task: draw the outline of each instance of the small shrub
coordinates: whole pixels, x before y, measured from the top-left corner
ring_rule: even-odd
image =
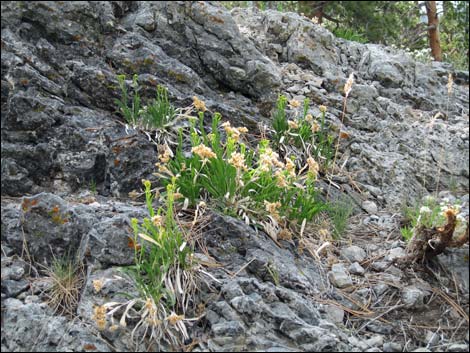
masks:
[[[46,295],[48,299],[48,302],[55,312],[62,314],[73,315],[78,305],[80,293],[82,287],[84,283],[84,268],[82,263],[75,257],[68,255],[64,255],[63,257],[59,258],[54,257],[50,267],[44,267],[48,279],[51,283],[51,285],[48,289]]]
[[[445,200],[440,203],[432,196],[425,197],[422,202],[410,207],[404,207],[403,213],[405,224],[400,230],[403,237],[408,242],[413,236],[416,229],[420,226],[429,229],[443,226],[446,222],[445,210],[452,208],[460,209],[460,205],[451,205]],[[456,218],[461,222],[463,221],[458,217]]]
[[[133,126],[137,126],[139,119],[139,112],[141,111],[141,107],[138,83],[138,76],[136,75],[133,76],[133,80],[131,85],[132,89],[132,97],[129,97],[128,91],[126,85],[126,75],[118,75],[117,78],[119,87],[121,91],[121,100],[116,99],[115,102],[119,108],[120,111],[127,123]]]
[[[273,140],[275,147],[279,148],[284,145],[294,146],[300,151],[300,155],[305,161],[309,155],[319,162],[322,170],[326,170],[330,167],[334,154],[334,139],[325,124],[326,106],[320,106],[320,110],[321,114],[319,118],[315,118],[308,113],[309,103],[308,99],[304,100],[300,118],[299,115],[300,102],[293,100],[288,104],[295,110],[292,116],[288,117],[286,112],[287,102],[287,98],[281,95],[278,99],[275,113],[273,116],[273,123],[272,127],[274,131]]]
[[[125,75],[118,75],[117,78],[121,94],[121,99],[116,99],[115,102],[119,108],[119,110],[129,125],[134,126],[138,126],[145,129],[160,129],[165,127],[172,122],[173,122],[177,115],[177,109],[168,101],[168,92],[166,88],[160,85],[157,86],[156,98],[148,102],[147,105],[142,106],[141,99],[139,94],[140,88],[138,84],[138,75],[134,75],[131,86],[131,95],[129,94],[125,79]]]
[[[352,213],[354,209],[352,202],[348,199],[344,198],[332,203],[328,203],[328,214],[334,226],[333,231],[333,237],[338,240],[344,233],[346,229],[348,220]]]
[[[227,122],[220,125],[221,114],[214,114],[210,133],[206,132],[203,125],[204,112],[199,112],[199,125],[195,119],[191,123],[191,155],[182,150],[182,132],[174,157],[166,162],[158,164],[159,174],[168,184],[175,177],[177,192],[182,194],[188,204],[194,206],[201,199],[210,199],[218,208],[231,215],[242,215],[246,221],[254,220],[254,223],[267,217],[272,217],[285,226],[288,221],[298,223],[311,220],[315,214],[324,209],[324,205],[318,200],[315,185],[319,167],[314,158],[310,158],[298,172],[291,157],[286,157],[284,161],[279,160],[279,155],[273,151],[268,140],[264,139],[259,143],[256,151],[250,151],[241,140],[247,129],[243,127],[233,127]],[[225,133],[225,140],[218,129],[224,127]],[[166,160],[165,156],[161,155],[160,160]]]
[[[168,97],[168,91],[164,86],[158,85],[157,88],[156,98],[147,106],[143,107],[142,118],[141,116],[142,123],[147,129],[152,128],[163,128],[174,120],[177,114],[175,107],[169,102]]]
[[[176,221],[174,212],[175,188],[174,181],[167,185],[165,211],[161,206],[156,212],[153,207],[153,202],[155,195],[152,190],[150,181],[144,179],[143,183],[149,217],[140,222],[136,219],[131,220],[134,236],[132,243],[135,253],[135,265],[126,271],[134,278],[141,296],[124,303],[109,303],[95,308],[94,319],[101,330],[105,330],[109,317],[114,323],[114,315],[120,310],[125,310],[119,322],[121,326],[126,326],[127,319],[138,317],[138,321],[132,332],[132,336],[137,333],[142,336],[142,340],[147,336],[156,341],[159,346],[162,340],[176,348],[180,347],[185,340],[189,339],[185,324],[185,315],[197,289],[197,273],[193,257],[193,244],[189,236],[185,236]],[[113,330],[115,325],[111,325],[108,329]]]
[[[355,31],[351,29],[339,28],[333,30],[334,35],[339,38],[342,38],[346,40],[353,41],[361,43],[367,43],[367,38],[361,33]]]

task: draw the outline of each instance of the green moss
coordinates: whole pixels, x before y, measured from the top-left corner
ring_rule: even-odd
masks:
[[[42,106],[38,106],[34,108],[33,107],[33,111],[39,113],[39,112],[43,112],[44,111],[46,107],[41,105]]]
[[[147,66],[151,65],[155,62],[154,61],[151,57],[147,57],[143,60],[143,64]]]
[[[181,73],[176,72],[172,70],[168,71],[168,76],[174,79],[178,82],[187,83],[187,78]]]

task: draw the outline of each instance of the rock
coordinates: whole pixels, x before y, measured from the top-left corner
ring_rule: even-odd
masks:
[[[357,262],[354,262],[348,267],[348,271],[352,274],[358,275],[362,275],[365,273],[365,269]]]
[[[376,204],[372,201],[365,201],[362,203],[362,207],[367,213],[371,214],[375,214],[378,212],[378,208]]]
[[[426,336],[424,342],[425,343],[427,344],[427,347],[431,347],[436,345],[439,343],[440,339],[439,334],[435,334],[437,333],[431,331],[427,331],[426,334]]]
[[[463,292],[468,293],[470,288],[469,281],[469,275],[468,258],[469,252],[468,248],[456,248],[452,249],[448,249],[448,251],[437,256],[437,260],[441,266],[448,269],[456,276],[458,285],[462,288]]]
[[[371,264],[371,267],[374,271],[381,272],[385,271],[390,265],[390,262],[388,261],[376,261]]]
[[[332,270],[328,273],[328,278],[332,284],[333,285],[338,288],[345,288],[350,286],[353,284],[352,280],[348,274],[347,273],[343,265],[341,264],[335,264],[332,266]]]
[[[376,335],[371,338],[364,341],[365,344],[369,347],[378,347],[383,345],[383,337],[380,335]]]
[[[393,247],[388,253],[386,257],[386,260],[392,262],[400,258],[402,258],[406,256],[406,253],[404,249],[400,247]]]
[[[236,337],[244,333],[246,331],[245,330],[241,323],[237,321],[228,321],[220,323],[219,323],[212,326],[212,330],[215,335],[220,336]]]
[[[340,253],[342,257],[350,261],[351,263],[356,262],[362,262],[366,257],[367,256],[365,251],[361,248],[357,246],[353,245],[346,248],[341,249]]]
[[[386,352],[401,352],[403,349],[401,344],[394,342],[385,342],[383,345],[383,351]]]
[[[413,309],[419,309],[423,307],[424,306],[424,302],[425,294],[422,290],[413,285],[409,286],[407,286],[402,289],[401,293],[402,301],[406,308]]]
[[[385,324],[379,323],[369,323],[366,327],[369,331],[385,335],[389,335],[393,333],[393,328],[390,326]]]
[[[325,309],[327,317],[333,322],[336,323],[343,323],[344,314],[344,310],[334,305],[327,305]]]
[[[359,348],[361,351],[365,351],[369,347],[365,342],[360,340],[353,336],[352,336],[348,338],[348,342],[352,345]]]
[[[2,281],[7,279],[11,279],[16,281],[20,280],[23,276],[25,272],[24,267],[20,265],[21,266],[16,265],[12,265],[9,267],[5,267],[5,269],[2,265]]]
[[[453,344],[449,346],[448,346],[447,350],[450,352],[468,352],[469,350],[469,345],[467,344]]]
[[[38,351],[141,350],[148,347],[133,347],[130,334],[134,321],[125,330],[97,333],[92,319],[93,307],[111,300],[125,303],[124,291],[137,298],[140,294],[132,281],[116,269],[133,263],[134,252],[129,246],[129,219],[147,217],[145,206],[127,199],[127,193],[142,188],[141,179],[148,178],[156,185],[160,182],[153,174],[158,157],[154,143],[141,131],[125,126],[114,100],[121,98],[116,75],[125,73],[128,85],[136,72],[143,104],[155,96],[155,84],[167,86],[170,102],[179,108],[188,107],[194,95],[205,101],[210,113],[217,111],[237,126],[246,125],[252,132],[271,116],[278,93],[287,92],[290,98],[311,100],[309,111],[317,115],[320,103],[328,107],[326,123],[350,134],[339,146],[345,169],[354,176],[367,201],[343,184],[345,191],[370,214],[362,225],[376,227],[381,237],[388,236],[399,224],[393,212],[376,214],[382,207],[392,210],[424,193],[439,181],[439,189],[468,189],[468,72],[456,71],[442,63],[420,64],[403,52],[379,45],[355,43],[336,38],[325,28],[298,14],[250,8],[229,11],[215,2],[2,2],[2,65],[1,76],[2,154],[1,169],[2,253],[7,256],[22,254],[25,241],[33,260],[50,264],[53,255],[59,257],[71,251],[87,262],[87,279],[77,312],[84,323],[54,315],[43,303],[43,292],[51,286],[40,276],[31,282],[31,293],[24,279],[30,268],[2,261],[2,351]],[[326,351],[379,350],[359,340],[352,346],[340,325],[344,314],[331,307],[329,317],[312,298],[328,289],[328,295],[339,295],[335,288],[328,288],[321,266],[289,245],[279,248],[267,235],[231,217],[212,214],[203,233],[209,255],[224,267],[207,269],[211,274],[197,299],[206,300],[208,325],[187,325],[191,338],[202,337],[200,350],[220,351]],[[361,272],[357,264],[383,250],[382,245],[366,244],[340,253],[351,263],[350,272]],[[344,288],[354,284],[344,266],[334,266],[327,276],[336,287]],[[342,120],[343,85],[353,70],[357,76]],[[405,275],[387,267],[380,280],[400,284]],[[447,106],[446,77],[452,71],[456,77],[451,104]],[[414,290],[404,290],[403,297],[414,307],[424,302]],[[399,256],[401,251],[392,249],[384,260],[373,263],[380,270]],[[456,266],[456,278],[468,292],[468,270]],[[445,111],[446,119],[438,119],[431,130],[427,126],[437,112]],[[450,269],[461,253],[443,259],[444,267]],[[366,301],[371,288],[365,288],[353,298]],[[83,202],[81,195],[93,188],[93,200]],[[101,290],[95,291],[92,280],[104,280]],[[387,330],[371,323],[368,329],[379,333]],[[176,140],[172,128],[167,133],[170,146]],[[372,288],[380,296],[385,287],[379,283]],[[417,290],[427,296],[427,290],[417,286]],[[24,304],[8,296],[24,298]],[[445,151],[445,161],[438,158]]]
[[[24,304],[20,301],[15,299],[7,299],[1,303],[4,308],[3,315],[2,348],[4,343],[8,351],[49,351],[53,352],[68,351],[80,351],[87,350],[87,347],[95,347],[94,350],[106,352],[111,351],[106,341],[96,336],[90,328],[80,323],[80,321],[72,321],[68,322],[66,318],[62,316],[54,316],[49,307],[45,304],[30,303]]]
[[[418,348],[410,352],[430,352],[432,351],[424,347],[419,347],[421,348]]]
[[[384,283],[380,283],[378,284],[373,286],[374,291],[377,296],[379,296],[383,294],[389,287],[390,286]]]
[[[9,280],[2,280],[1,285],[2,293],[5,293],[6,297],[15,297],[21,293],[29,289],[30,283],[29,281],[25,280],[18,280],[20,281],[13,280],[7,279]]]

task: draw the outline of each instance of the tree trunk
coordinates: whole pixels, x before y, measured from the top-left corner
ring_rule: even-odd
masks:
[[[442,55],[440,43],[439,32],[439,21],[437,13],[436,5],[436,1],[426,1],[426,11],[428,19],[428,28],[429,42],[431,50],[431,54],[436,61],[442,61]]]

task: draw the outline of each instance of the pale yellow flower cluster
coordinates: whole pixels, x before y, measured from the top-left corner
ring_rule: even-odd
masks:
[[[145,308],[148,312],[148,316],[146,320],[149,325],[152,326],[157,326],[161,324],[162,322],[156,318],[156,311],[154,303],[152,299],[148,298],[146,299]]]
[[[291,159],[291,158],[286,157],[285,162],[286,160],[285,167],[288,172],[290,176],[294,177],[296,176],[295,165]]]
[[[247,166],[245,164],[245,158],[243,154],[237,152],[233,152],[235,153],[232,153],[231,157],[228,161],[228,163],[229,163],[235,167],[235,168],[243,170],[247,170]]]
[[[207,109],[205,105],[205,102],[199,99],[198,97],[194,96],[193,99],[193,103],[196,110],[200,111],[205,112]]]
[[[228,123],[228,121],[220,125],[224,128],[224,129],[228,136],[229,136],[236,141],[238,141],[241,135],[241,134],[249,132],[247,131],[249,130],[245,127],[240,127],[236,128],[231,126],[229,121]]]
[[[177,315],[177,314],[173,312],[164,320],[167,320],[170,324],[174,326],[179,321],[184,320],[184,315]]]
[[[163,216],[159,215],[156,215],[152,217],[151,220],[154,226],[159,227],[163,225],[164,221],[164,220]]]
[[[299,126],[298,125],[297,121],[293,120],[288,120],[288,125],[290,129],[298,129]]]
[[[156,163],[155,166],[158,167],[158,171],[161,173],[166,173],[164,174],[172,175],[171,171],[164,165],[160,164],[161,163]]]
[[[103,280],[99,279],[95,280],[92,281],[92,282],[95,292],[95,293],[99,293],[103,287]]]
[[[163,152],[158,155],[158,157],[161,163],[167,163],[170,159],[172,156],[172,152],[170,148],[166,145],[160,145],[159,148],[159,150],[163,150]]]
[[[281,230],[278,235],[278,239],[283,240],[292,240],[292,232],[285,228],[281,229]]]
[[[259,161],[259,165],[260,169],[262,172],[266,172],[270,171],[273,166],[279,167],[280,168],[284,168],[284,163],[282,163],[279,159],[279,155],[270,148],[268,146],[262,154],[260,154]]]
[[[265,200],[264,199],[265,208],[268,213],[276,219],[280,218],[279,217],[278,209],[281,207],[281,203],[279,201],[275,202],[272,203]]]
[[[99,330],[101,331],[105,329],[106,325],[106,307],[104,306],[95,306],[94,309],[94,314],[92,318],[96,323]]]
[[[289,106],[292,108],[297,108],[301,106],[301,103],[297,100],[293,99],[289,101]]]
[[[183,198],[184,196],[182,193],[176,192],[173,194],[174,200],[177,200]]]
[[[327,107],[323,105],[321,105],[320,104],[319,109],[321,113],[326,113],[327,109]]]
[[[289,184],[287,183],[285,175],[281,170],[277,170],[275,173],[275,174],[277,181],[277,185],[280,187],[284,187],[282,188],[288,187]]]
[[[128,193],[128,195],[131,199],[135,199],[140,195],[136,190],[132,190],[132,191]]]
[[[344,93],[347,98],[352,88],[352,86],[354,82],[354,75],[355,74],[351,73],[344,87]]]
[[[191,151],[196,154],[203,159],[214,158],[216,157],[216,155],[211,149],[211,148],[206,146],[202,144],[199,145],[195,147],[192,147]]]
[[[449,97],[450,96],[452,92],[453,88],[453,81],[454,83],[453,77],[451,73],[449,73],[448,78],[447,89]]]
[[[319,131],[320,130],[320,126],[317,121],[313,121],[312,126],[311,124],[311,129],[312,133],[315,133]]]
[[[312,177],[315,178],[318,174],[319,168],[319,164],[311,157],[310,156],[307,160],[307,161],[309,168],[309,173],[311,173]]]
[[[313,117],[312,114],[307,114],[305,117],[305,121],[309,122],[313,121]]]

